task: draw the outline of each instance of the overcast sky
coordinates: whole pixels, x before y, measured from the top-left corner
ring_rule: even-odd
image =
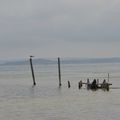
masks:
[[[0,0],[0,59],[13,58],[24,58],[30,55],[34,55],[37,57],[69,57],[115,57],[113,56],[120,57],[120,0]]]

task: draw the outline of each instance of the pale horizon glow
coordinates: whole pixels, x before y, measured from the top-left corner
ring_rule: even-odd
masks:
[[[0,3],[0,55],[0,59],[24,58],[30,57],[28,55],[33,55],[37,57],[44,58],[52,57],[57,58],[58,56],[63,57],[78,57],[82,58],[111,57],[120,57],[120,32],[119,34],[120,28],[120,1],[118,0],[76,0],[59,0],[61,1],[55,0],[23,0],[19,1],[13,0],[1,0]]]

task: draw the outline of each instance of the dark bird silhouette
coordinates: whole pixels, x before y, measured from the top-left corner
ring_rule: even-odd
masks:
[[[35,57],[31,55],[30,58],[33,57]]]

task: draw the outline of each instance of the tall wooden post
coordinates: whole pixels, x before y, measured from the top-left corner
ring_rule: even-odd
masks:
[[[60,58],[58,56],[58,69],[59,81],[59,88],[62,84],[61,83],[61,75],[60,62]]]
[[[35,79],[33,66],[32,61],[32,57],[34,56],[30,56],[30,63],[32,75],[33,80],[33,84],[35,87],[36,84]]]

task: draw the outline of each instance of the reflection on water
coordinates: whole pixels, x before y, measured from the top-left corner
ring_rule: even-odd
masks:
[[[32,87],[32,83],[31,72],[28,66],[12,66],[0,67],[0,119],[3,120],[81,120],[102,120],[100,119],[107,120],[119,120],[120,103],[120,99],[119,92],[120,94],[120,89],[111,89],[109,92],[100,90],[95,91],[87,90],[86,91],[85,87],[79,90],[78,85],[79,80],[86,80],[87,77],[91,76],[90,80],[92,81],[92,77],[99,77],[102,82],[103,78],[100,77],[107,77],[106,73],[110,73],[111,78],[113,75],[114,77],[109,79],[111,83],[112,81],[113,87],[119,87],[120,85],[119,77],[120,73],[120,64],[99,64],[79,65],[81,64],[75,65],[65,65],[61,66],[62,68],[62,87],[58,87],[58,81],[57,70],[56,65],[45,65],[35,66],[35,72],[37,85]],[[67,83],[68,79],[71,83],[71,88],[67,89]]]

